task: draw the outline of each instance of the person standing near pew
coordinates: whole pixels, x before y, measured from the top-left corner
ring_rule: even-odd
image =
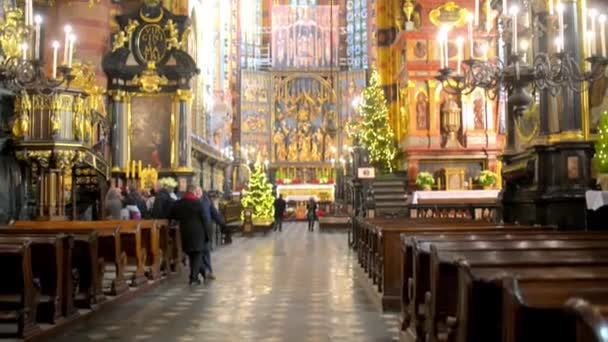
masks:
[[[111,184],[111,186],[106,194],[104,206],[105,206],[104,215],[106,219],[121,219],[121,213],[123,206],[121,193],[119,188]]]
[[[196,186],[191,184],[187,186],[187,192],[171,207],[168,218],[179,222],[179,228],[181,236],[183,251],[188,255],[190,267],[189,285],[200,285],[201,283],[198,277],[199,273],[205,274],[205,269],[203,265],[204,252],[211,240],[208,229],[206,229],[206,220],[201,201],[196,194],[197,190]]]
[[[213,231],[212,220],[224,231],[228,229],[221,215],[217,210],[209,197],[199,185],[196,189],[195,193],[200,200],[203,211],[204,223],[209,239],[205,244],[205,248],[203,250],[202,260],[203,264],[203,272],[202,274],[205,280],[215,280],[216,278],[213,271],[211,260],[211,253],[213,237]]]
[[[286,210],[286,201],[283,199],[282,194],[279,194],[278,198],[275,199],[274,204],[275,221],[274,222],[274,231],[282,231],[282,222],[285,210]]]
[[[314,198],[315,197],[310,197],[310,198],[307,204],[307,212],[308,230],[310,231],[314,231],[314,226],[317,219],[317,204]]]
[[[165,187],[159,184],[158,182],[157,187],[160,189],[156,192],[155,199],[153,204],[152,213],[152,217],[155,219],[167,219],[170,211],[171,207],[175,201],[171,194],[172,190],[170,187]]]

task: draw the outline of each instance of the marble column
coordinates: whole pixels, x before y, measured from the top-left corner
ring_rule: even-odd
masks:
[[[114,168],[122,169],[126,167],[129,157],[128,135],[129,121],[127,98],[126,93],[121,90],[110,91],[111,100],[110,105],[110,110],[112,122],[111,135],[111,146],[112,164]]]
[[[190,111],[189,109],[192,98],[192,94],[190,90],[186,90],[178,89],[175,96],[175,100],[177,108],[177,135],[176,158],[173,160],[177,163],[173,167],[180,168],[188,168],[190,165],[190,139],[189,115]]]

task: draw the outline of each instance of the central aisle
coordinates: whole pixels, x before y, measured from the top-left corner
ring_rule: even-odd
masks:
[[[380,313],[368,298],[357,277],[363,273],[355,270],[357,266],[356,257],[348,247],[346,233],[308,232],[304,223],[286,223],[282,232],[275,232],[252,238],[237,238],[232,245],[222,247],[211,255],[217,279],[213,283],[190,289],[186,284],[186,272],[128,303],[94,315],[91,320],[69,329],[67,333],[51,341],[269,341],[350,341],[380,342],[396,340],[398,333],[398,316]]]

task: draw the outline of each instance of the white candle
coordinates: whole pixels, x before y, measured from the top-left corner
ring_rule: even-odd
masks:
[[[488,60],[489,47],[488,43],[484,43],[481,47],[482,52],[483,56],[481,57],[485,60]]]
[[[588,51],[590,51],[592,50],[592,45],[594,45],[594,37],[595,35],[593,31],[587,31],[586,35],[587,43],[587,47]],[[592,52],[588,52],[590,53]]]
[[[560,43],[561,43],[560,47],[559,52],[563,52],[564,50],[565,45],[564,34],[564,7],[562,3],[558,1],[557,7],[558,15],[558,26]]]
[[[601,49],[601,53],[603,57],[608,57],[607,55],[606,46],[606,36],[605,25],[607,20],[607,16],[605,15],[600,15],[599,19],[600,27],[600,35]]]
[[[444,26],[444,33],[445,31],[444,41],[445,47],[444,45],[445,60],[446,68],[449,68],[449,37],[448,32],[449,34],[449,28],[446,26]]]
[[[553,1],[555,0],[548,0],[548,5],[549,13],[552,17],[554,14],[554,5]]]
[[[555,41],[556,52],[561,52],[562,43],[561,42],[561,38],[557,37],[556,36]]]
[[[57,41],[53,41],[52,45],[53,49],[53,62],[52,75],[53,79],[56,79],[57,77],[57,60],[58,54],[59,42]]]
[[[24,17],[25,24],[28,26],[32,24],[32,13],[33,11],[32,0],[25,0],[25,6],[24,4],[25,9],[25,13]]]
[[[460,75],[461,73],[461,66],[463,58],[463,52],[464,38],[460,36],[456,39],[458,51],[457,64],[457,74]]]
[[[64,28],[65,36],[64,51],[63,64],[66,65],[68,64],[68,56],[70,41],[70,37],[72,29],[70,25],[66,25]]]
[[[479,13],[480,9],[480,5],[479,1],[481,0],[475,0],[475,26],[477,27],[479,24],[479,18],[480,14]]]
[[[523,60],[526,61],[527,59],[527,54],[529,47],[529,42],[526,40],[522,39],[520,43],[521,50],[523,54]]]
[[[512,16],[512,45],[511,50],[516,53],[517,53],[518,45],[518,16],[519,10],[518,6],[513,6],[511,7],[510,12]]]
[[[40,59],[40,51],[41,49],[40,44],[41,38],[40,36],[41,32],[40,27],[41,29],[42,18],[40,15],[36,15],[34,20],[35,22],[35,44],[34,48],[35,54],[35,59],[38,60]]]
[[[438,32],[437,40],[439,48],[440,62],[440,69],[443,69],[444,67],[444,59],[443,46],[444,48],[443,39],[443,32],[441,29],[439,33]]]
[[[474,58],[474,50],[473,31],[473,18],[470,12],[467,16],[468,28],[468,36],[470,52],[469,58],[472,59]]]
[[[492,27],[491,20],[491,11],[492,13],[491,4],[491,0],[486,0],[486,31],[490,31]]]
[[[506,15],[508,7],[507,6],[507,0],[503,0],[502,3],[502,11],[503,15]]]
[[[76,36],[72,34],[70,37],[69,42],[69,54],[68,63],[68,67],[71,67],[72,65],[73,53],[74,44],[76,40]]]
[[[589,14],[591,25],[590,31],[595,35],[597,31],[596,30],[597,26],[596,25],[596,19],[598,15],[598,11],[595,9],[590,9]],[[597,46],[595,41],[593,40],[592,39],[588,53],[589,56],[597,55],[595,54],[597,53],[596,48]]]
[[[27,60],[27,56],[28,44],[26,43],[22,43],[22,58],[24,61]]]

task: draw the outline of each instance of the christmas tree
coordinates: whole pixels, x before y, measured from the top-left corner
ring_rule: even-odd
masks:
[[[392,172],[393,165],[396,155],[396,149],[394,143],[394,133],[389,123],[387,102],[385,97],[384,92],[379,83],[379,74],[375,69],[371,76],[369,85],[364,89],[359,107],[361,118],[360,123],[354,128],[354,132],[360,143],[362,143],[369,152],[370,162],[380,169]]]
[[[261,161],[261,158],[258,157],[256,162],[254,171],[250,177],[247,191],[241,201],[243,208],[247,208],[249,207],[253,209],[253,218],[270,219],[274,216],[274,198],[272,192],[272,186],[268,181],[264,167],[264,165]]]
[[[600,122],[598,126],[598,138],[595,144],[595,160],[598,173],[608,173],[608,112],[604,112],[601,117]]]

